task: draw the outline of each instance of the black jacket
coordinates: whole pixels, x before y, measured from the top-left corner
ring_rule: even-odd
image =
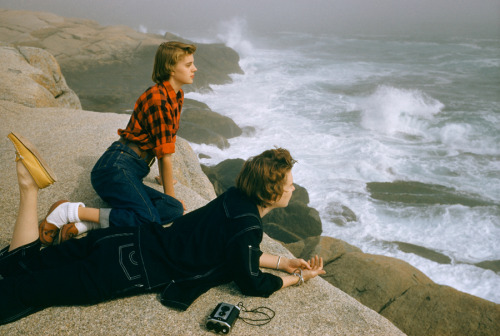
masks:
[[[234,280],[244,295],[267,297],[283,286],[282,278],[266,273],[260,272],[259,260],[262,253],[259,246],[263,238],[262,222],[256,205],[235,188],[232,188],[208,204],[178,219],[169,227],[154,225],[141,226],[139,241],[147,278],[150,288],[165,286],[161,295],[161,302],[165,305],[185,310],[197,298],[211,288]]]

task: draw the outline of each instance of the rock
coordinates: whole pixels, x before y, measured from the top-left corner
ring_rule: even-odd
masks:
[[[96,111],[112,111],[122,113],[132,110],[139,95],[148,87],[152,85],[151,77],[155,52],[159,44],[168,40],[184,40],[172,34],[161,35],[140,33],[126,26],[103,26],[92,20],[61,17],[50,13],[8,10],[0,10],[0,41],[23,46],[31,46],[45,49],[55,56],[69,84],[81,99],[84,108]],[[185,92],[209,88],[209,84],[223,84],[231,81],[230,74],[243,72],[239,66],[239,56],[235,51],[221,44],[197,44],[198,49],[195,55],[195,62],[198,68],[194,84],[183,88]]]
[[[198,69],[196,75],[194,84],[189,86],[188,91],[196,91],[208,89],[212,83],[217,85],[231,83],[232,81],[230,74],[244,74],[239,64],[240,58],[236,51],[222,44],[210,44],[196,43],[197,49],[195,56],[195,63]]]
[[[285,243],[290,243],[295,241],[313,236],[319,236],[322,232],[322,224],[317,210],[306,205],[300,202],[290,202],[286,208],[275,209],[263,218],[264,231],[269,234],[270,237]],[[292,236],[286,232],[292,232],[295,237]]]
[[[206,104],[190,99],[186,98],[181,116],[181,126],[177,134],[191,142],[199,144],[212,144],[221,149],[229,147],[228,139],[239,136],[243,133],[242,129],[236,125],[233,120],[216,112],[212,111]]]
[[[381,314],[390,320],[403,331],[409,335],[418,336],[430,336],[487,335],[496,336],[500,329],[500,305],[479,298],[465,293],[460,292],[453,288],[432,283],[433,284],[422,284],[411,287],[402,295],[398,297],[381,311]]]
[[[379,312],[385,307],[411,287],[420,284],[429,284],[433,282],[424,274],[404,261],[394,258],[378,255],[367,254],[359,252],[344,253],[340,258],[339,258],[325,266],[327,274],[323,277],[329,282],[360,301],[364,304]]]
[[[315,237],[310,237],[306,239],[283,245],[295,256],[308,260],[316,255],[321,256],[326,264],[336,260],[346,253],[355,252],[362,252],[359,248],[349,244],[341,240],[326,236],[317,236]]]
[[[197,193],[207,201],[213,200],[216,196],[214,189],[207,176],[203,172],[196,155],[189,144],[185,139],[178,137],[176,143],[176,151],[177,155],[173,155],[173,162],[175,179],[182,185],[192,190],[196,190]]]
[[[181,125],[177,134],[180,136],[193,143],[199,144],[203,144],[214,145],[220,149],[224,149],[230,147],[228,140],[224,137],[218,133],[211,130],[211,129],[198,124],[186,121],[181,121]]]
[[[213,144],[222,149],[229,147],[228,139],[242,135],[242,129],[237,126],[232,119],[221,115],[213,111],[205,104],[186,98],[181,116],[181,125],[178,134],[187,140],[199,144]]]
[[[235,185],[236,178],[240,171],[245,161],[242,159],[229,159],[223,161],[216,165],[211,167],[202,165],[202,169],[209,179],[213,185],[215,190],[216,194],[219,195],[226,191],[229,188]]]
[[[402,242],[394,241],[389,244],[395,244],[398,248],[400,250],[406,253],[412,253],[440,264],[451,264],[452,260],[449,256],[443,254],[427,248],[413,244]]]
[[[350,222],[354,222],[357,221],[357,217],[355,213],[351,209],[346,206],[336,202],[335,203],[331,203],[327,205],[326,211],[328,215],[330,220],[336,224],[336,225],[343,226]]]
[[[477,206],[483,206],[496,205],[493,201],[484,199],[478,195],[468,194],[456,191],[455,189],[446,187],[441,185],[425,184],[420,182],[410,181],[396,181],[392,182],[373,182],[367,183],[367,188],[370,193],[372,198],[384,201],[393,202],[399,202],[409,204],[459,204],[472,207]]]
[[[4,44],[0,46],[0,58],[3,60],[0,64],[0,80],[3,84],[0,87],[0,99],[19,103],[31,107],[65,107],[81,109],[80,101],[77,95],[68,87],[57,62],[51,54],[41,49],[29,47],[22,47],[10,46]]]
[[[486,261],[481,262],[474,264],[478,267],[491,270],[497,273],[499,273],[500,271],[500,260],[488,260]]]
[[[500,327],[500,305],[461,292],[450,287],[436,284],[424,274],[404,261],[394,258],[362,253],[359,249],[339,240],[328,237],[312,237],[305,240],[285,245],[295,256],[307,259],[317,254],[324,258],[326,274],[323,278],[337,287],[387,318],[403,331],[411,336],[436,335],[496,335]]]

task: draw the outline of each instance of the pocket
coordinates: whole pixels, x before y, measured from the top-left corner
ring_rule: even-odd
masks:
[[[135,280],[141,278],[141,266],[139,262],[139,255],[135,248],[134,243],[119,246],[119,262],[122,269],[125,275],[128,280]]]

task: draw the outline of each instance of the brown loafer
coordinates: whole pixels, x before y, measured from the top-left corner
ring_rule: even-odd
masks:
[[[59,233],[57,243],[60,244],[79,235],[78,229],[76,228],[75,223],[69,223],[64,225],[63,226]]]
[[[59,200],[52,205],[49,210],[46,216],[39,226],[39,238],[42,244],[47,245],[53,245],[55,239],[59,233],[60,229],[55,225],[47,222],[47,218],[59,205],[63,203],[68,202],[67,200]]]

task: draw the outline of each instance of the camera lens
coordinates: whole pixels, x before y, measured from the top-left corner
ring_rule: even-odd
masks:
[[[215,327],[215,323],[214,323],[210,321],[206,324],[207,329],[209,330],[213,330]]]

